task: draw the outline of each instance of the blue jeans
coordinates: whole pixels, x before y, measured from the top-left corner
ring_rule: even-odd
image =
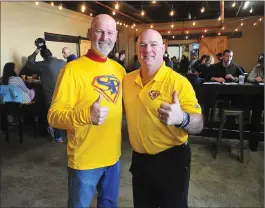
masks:
[[[97,208],[117,208],[118,204],[119,187],[120,179],[120,160],[117,163],[111,166],[100,168],[93,169],[89,170],[76,170],[68,167],[68,208],[88,208],[90,205],[94,195],[96,187],[98,191],[97,204]]]

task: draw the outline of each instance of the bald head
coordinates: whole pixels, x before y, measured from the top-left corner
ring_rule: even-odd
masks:
[[[115,44],[117,36],[116,22],[115,21],[112,17],[106,14],[101,14],[96,16],[93,20],[91,24],[91,28],[89,31],[89,38],[91,41],[91,47],[94,52],[101,57],[102,57],[106,58],[113,48]]]
[[[137,50],[138,58],[141,64],[143,70],[150,70],[154,71],[158,70],[163,63],[163,55],[165,51],[165,48],[163,42],[162,36],[156,31],[152,29],[147,29],[140,35],[137,41]]]
[[[66,47],[65,46],[62,50],[62,54],[65,59],[66,59],[71,55],[71,51],[70,48]]]

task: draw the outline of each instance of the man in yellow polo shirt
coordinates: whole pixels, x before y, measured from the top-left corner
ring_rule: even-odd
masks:
[[[133,149],[132,162],[130,170],[133,177],[133,195],[135,208],[179,208],[188,207],[188,190],[190,174],[191,151],[188,142],[188,134],[195,134],[201,132],[203,128],[203,119],[201,113],[201,109],[197,101],[194,90],[188,80],[165,65],[163,59],[163,55],[165,51],[161,35],[155,30],[148,29],[141,34],[137,42],[137,51],[139,60],[141,64],[141,68],[125,76],[123,83],[123,96],[128,126],[129,137]]]
[[[124,68],[115,61],[107,58],[108,55],[113,48],[117,37],[116,23],[113,18],[105,14],[97,15],[93,20],[89,32],[89,38],[91,41],[92,49],[88,51],[87,55],[68,63],[62,70],[58,78],[50,109],[48,115],[48,120],[51,126],[62,129],[67,129],[68,141],[67,147],[68,163],[68,192],[69,190],[68,205],[69,208],[89,207],[97,185],[98,191],[98,198],[97,207],[117,208],[120,172],[121,138],[122,108],[122,82],[123,78],[126,73]]]

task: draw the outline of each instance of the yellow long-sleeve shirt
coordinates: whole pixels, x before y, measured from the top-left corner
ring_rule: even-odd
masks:
[[[121,154],[121,134],[122,112],[122,78],[126,74],[124,68],[115,61],[108,59],[104,62],[99,62],[85,56],[66,65],[59,75],[53,97],[51,106],[48,113],[48,122],[53,127],[61,129],[67,129],[68,142],[67,146],[68,162],[68,166],[73,169],[84,170],[97,168],[115,164],[118,160]],[[103,124],[98,126],[91,124],[90,115],[90,106],[99,98],[99,92],[102,96],[102,100],[100,106],[109,106],[109,111],[107,117]]]

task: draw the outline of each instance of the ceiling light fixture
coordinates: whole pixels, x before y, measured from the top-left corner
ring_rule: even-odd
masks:
[[[244,3],[243,9],[246,9],[250,3],[251,2],[247,1]]]
[[[118,1],[115,5],[115,9],[118,10],[119,9],[119,5]]]
[[[153,4],[157,3],[155,2],[157,1],[152,1]]]
[[[84,13],[86,9],[86,7],[84,3],[81,7],[81,11]]]

